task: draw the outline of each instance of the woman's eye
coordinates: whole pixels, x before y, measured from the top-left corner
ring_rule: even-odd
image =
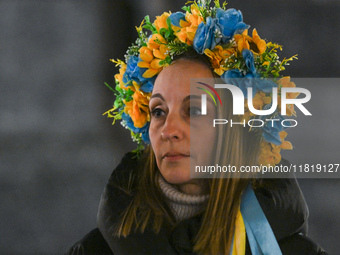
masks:
[[[189,110],[189,115],[192,116],[198,116],[202,115],[201,112],[201,108],[197,107],[190,107]]]
[[[160,117],[165,115],[165,113],[162,109],[158,108],[156,108],[151,111],[151,116],[154,117]]]

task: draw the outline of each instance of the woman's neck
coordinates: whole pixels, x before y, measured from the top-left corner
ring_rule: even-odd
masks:
[[[187,183],[176,185],[174,186],[181,192],[188,195],[195,195],[195,196],[209,194],[208,187],[206,180],[202,180],[194,179],[196,180],[192,180]]]
[[[210,195],[194,195],[188,194],[183,192],[173,185],[169,183],[160,175],[158,177],[158,181],[160,188],[165,196],[168,204],[177,220],[183,220],[191,217],[195,215],[200,212],[203,208],[205,203],[208,199]],[[190,190],[190,192],[192,191],[194,190]]]

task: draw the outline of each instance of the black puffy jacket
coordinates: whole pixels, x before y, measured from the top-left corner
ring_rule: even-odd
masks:
[[[124,156],[121,162],[113,172],[103,193],[100,204],[98,214],[98,228],[94,229],[83,238],[71,247],[67,254],[68,255],[110,254],[119,255],[144,254],[160,254],[164,255],[171,254],[194,254],[192,250],[193,246],[192,241],[200,226],[200,215],[181,222],[174,228],[170,235],[161,230],[161,232],[157,234],[151,230],[147,230],[142,234],[131,234],[126,238],[118,238],[113,236],[114,227],[120,215],[131,202],[132,196],[128,195],[118,188],[119,184],[126,183],[132,177],[136,176],[140,162],[134,158],[134,153],[129,153]],[[283,254],[286,255],[303,255],[326,254],[318,245],[306,236],[308,209],[300,189],[295,179],[291,178],[289,179],[264,179],[262,187],[255,190],[255,194],[271,226]],[[246,255],[251,254],[250,248],[247,240]]]

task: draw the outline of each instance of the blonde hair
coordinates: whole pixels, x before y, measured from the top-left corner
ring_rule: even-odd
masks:
[[[224,174],[218,178],[207,179],[210,190],[210,196],[202,215],[202,223],[199,231],[194,240],[194,251],[200,254],[229,254],[234,232],[236,216],[240,205],[241,197],[243,191],[250,181],[250,179],[243,176],[232,176],[228,174]],[[159,171],[157,167],[154,154],[152,148],[148,147],[144,153],[146,162],[144,169],[138,177],[139,181],[137,187],[136,194],[128,207],[123,214],[116,230],[116,236],[121,237],[125,237],[134,232],[139,232],[143,233],[147,227],[151,227],[157,234],[163,227],[174,227],[176,224],[175,218],[169,207],[166,203],[165,197],[161,191],[156,178]],[[216,140],[216,156],[215,160],[221,165],[230,165],[235,166],[239,169],[240,165],[252,165],[257,164],[258,153],[260,149],[260,137],[249,133],[247,129],[240,125],[230,128],[226,125],[218,125],[218,130]],[[227,102],[227,106],[217,108],[217,116],[232,116],[232,96],[228,93],[222,93],[222,101]],[[238,116],[232,118],[237,122]],[[203,61],[195,59],[193,61]]]

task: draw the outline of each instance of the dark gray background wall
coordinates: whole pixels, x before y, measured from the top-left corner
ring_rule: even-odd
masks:
[[[185,1],[163,0],[115,1],[67,0],[50,1],[36,0],[0,0],[0,227],[0,254],[61,254],[96,225],[96,212],[101,193],[111,172],[125,152],[135,148],[129,141],[129,133],[119,125],[112,127],[110,121],[100,115],[111,107],[113,98],[109,90],[104,86],[104,82],[113,83],[113,76],[117,71],[109,58],[122,58],[127,47],[136,37],[134,26],[138,25],[145,15],[149,14],[152,19],[166,10],[178,11]],[[230,0],[228,6],[242,10],[245,22],[258,29],[260,36],[284,45],[283,57],[299,53],[299,60],[292,63],[287,73],[293,77],[340,77],[340,53],[338,49],[340,25],[340,2],[335,0],[285,0],[272,1]],[[310,119],[301,118],[303,128],[290,130],[289,139],[295,146],[295,151],[284,154],[293,162],[309,162],[339,163],[339,102],[340,88],[335,86],[322,92],[322,100],[312,100],[318,96],[314,95],[309,106],[314,115],[312,129]],[[336,254],[339,240],[340,180],[329,179],[317,180],[299,180],[310,209],[310,236],[326,248],[330,254]],[[332,114],[323,116],[320,109],[328,109]],[[323,123],[314,121],[318,116],[323,118]]]

